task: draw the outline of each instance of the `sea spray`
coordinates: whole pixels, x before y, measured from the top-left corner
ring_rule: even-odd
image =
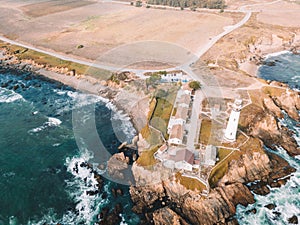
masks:
[[[277,225],[288,224],[288,220],[293,216],[297,216],[300,221],[300,160],[300,156],[293,157],[289,156],[284,149],[279,148],[275,151],[269,149],[267,150],[278,155],[288,161],[290,165],[294,167],[296,171],[291,177],[285,185],[279,188],[270,188],[270,194],[263,196],[255,195],[256,203],[247,207],[239,206],[237,208],[237,212],[236,216],[240,224],[247,225]],[[287,52],[278,52],[280,53],[269,55],[266,59],[267,62],[275,62],[275,64],[271,66],[265,65],[261,66],[259,70],[259,76],[267,80],[274,80],[286,83],[292,88],[299,90],[300,84],[300,56]],[[300,142],[300,129],[297,125],[297,122],[288,117],[286,113],[283,112],[285,116],[283,119],[280,119],[280,123],[285,126],[294,131],[294,136],[299,146]],[[274,204],[274,209],[269,209],[265,206],[268,204]],[[250,213],[253,208],[257,210],[256,214]]]

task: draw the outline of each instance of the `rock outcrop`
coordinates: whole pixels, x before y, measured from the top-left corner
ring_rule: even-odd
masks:
[[[244,132],[251,136],[261,139],[266,146],[273,149],[277,147],[283,147],[291,156],[300,155],[300,150],[294,137],[292,131],[282,125],[279,120],[284,117],[282,110],[291,118],[296,121],[299,121],[299,116],[298,111],[300,108],[300,100],[299,93],[283,86],[278,86],[278,82],[276,83],[272,82],[270,86],[265,87],[261,93],[261,102],[257,101],[243,109],[241,113],[242,128]]]
[[[288,164],[288,162],[277,155],[265,150],[263,145],[275,149],[279,146],[283,147],[291,155],[296,155],[300,154],[299,149],[291,131],[280,123],[280,119],[284,118],[287,115],[294,120],[299,121],[298,109],[300,105],[298,93],[276,83],[271,83],[257,98],[253,103],[242,110],[240,128],[251,138],[240,149],[240,151],[235,151],[227,165],[224,165],[224,174],[222,178],[214,182],[214,187],[208,195],[204,196],[196,191],[188,190],[166,172],[162,172],[160,168],[157,168],[152,171],[140,167],[136,165],[133,173],[138,183],[142,182],[143,186],[135,187],[131,187],[130,191],[134,205],[134,211],[145,216],[145,219],[151,224],[165,224],[161,221],[164,219],[170,224],[184,224],[184,222],[191,224],[203,224],[207,225],[220,224],[238,224],[234,217],[236,210],[236,206],[240,204],[245,206],[254,203],[254,198],[251,191],[257,194],[265,195],[270,192],[269,187],[279,187],[285,184],[290,174],[296,170]],[[156,180],[154,184],[145,185],[147,182]],[[167,173],[169,177],[161,175]],[[256,213],[255,209],[250,213]]]

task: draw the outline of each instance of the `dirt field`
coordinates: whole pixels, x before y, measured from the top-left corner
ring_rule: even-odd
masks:
[[[151,61],[153,57],[162,62],[170,64],[178,63],[178,51],[181,47],[184,56],[206,44],[212,36],[216,35],[222,32],[224,26],[233,25],[235,17],[231,18],[228,14],[214,13],[205,13],[139,8],[132,6],[113,3],[103,3],[87,0],[83,1],[75,0],[49,2],[49,1],[0,1],[0,32],[10,38],[60,52],[71,54],[84,58],[96,59],[113,49],[117,47],[122,46],[121,48],[109,53],[107,58],[117,62],[119,59],[121,64],[130,64],[138,59]],[[157,45],[147,49],[135,51],[128,45],[134,43],[133,48],[140,44],[135,44],[145,41],[156,41]],[[168,51],[151,51],[161,45]],[[82,48],[77,48],[80,44]],[[160,52],[165,52],[161,56]],[[126,61],[123,59],[131,59]]]
[[[291,2],[283,1],[268,6],[261,9],[260,8],[261,11],[258,16],[258,20],[261,22],[269,24],[278,25],[288,27],[300,27],[300,4],[298,4]],[[257,7],[253,7],[254,9],[258,9]]]

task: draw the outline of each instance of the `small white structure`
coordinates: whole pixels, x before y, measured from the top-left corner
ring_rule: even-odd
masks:
[[[161,76],[161,81],[164,82],[179,82],[186,83],[190,81],[191,80],[189,76],[185,74],[181,71],[171,71]]]
[[[240,113],[242,106],[242,100],[240,99],[236,99],[233,105],[233,108],[231,112],[230,117],[228,122],[227,127],[225,131],[225,137],[224,135],[225,140],[229,142],[233,142],[236,141],[236,137],[238,125]]]
[[[217,148],[215,146],[209,145],[206,147],[204,161],[204,165],[209,166],[214,166],[216,162],[217,154]]]

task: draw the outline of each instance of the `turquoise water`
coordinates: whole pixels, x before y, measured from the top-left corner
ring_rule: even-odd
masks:
[[[121,141],[130,140],[135,133],[130,122],[119,112],[111,109],[106,101],[97,96],[80,93],[64,85],[46,80],[41,77],[33,76],[29,73],[18,73],[14,71],[1,71],[0,76],[0,114],[0,224],[41,224],[45,223],[82,224],[93,224],[99,211],[104,207],[111,207],[119,201],[124,207],[123,221],[129,224],[135,224],[138,219],[131,211],[131,204],[127,186],[118,185],[106,180],[100,193],[94,196],[87,195],[86,191],[97,190],[97,184],[91,170],[85,167],[78,167],[78,172],[74,168],[92,157],[93,153],[88,150],[79,149],[75,141],[72,123],[72,109],[96,103],[95,113],[98,133],[104,145],[111,153],[115,152]],[[110,193],[111,187],[123,188],[125,195],[116,199]],[[118,131],[125,140],[118,140],[115,134],[116,128],[112,129],[112,119],[118,126]],[[108,197],[104,198],[103,192]]]
[[[266,196],[255,195],[256,203],[247,207],[238,206],[237,211],[237,218],[240,224],[251,225],[279,225],[288,224],[288,219],[295,215],[297,216],[300,222],[300,157],[298,156],[294,158],[289,156],[283,149],[278,149],[278,151],[272,151],[287,160],[297,170],[293,175],[286,185],[280,188],[271,188],[271,193]],[[261,66],[259,70],[259,76],[267,80],[277,80],[289,84],[289,86],[295,89],[300,89],[300,55],[296,55],[289,53],[279,55],[267,58],[268,65]],[[295,137],[300,145],[300,129],[296,125],[295,121],[287,117],[280,122],[294,131],[295,131]],[[276,205],[275,209],[270,210],[263,206],[271,203]],[[248,213],[246,212],[254,208],[256,208],[257,212],[256,214]]]

